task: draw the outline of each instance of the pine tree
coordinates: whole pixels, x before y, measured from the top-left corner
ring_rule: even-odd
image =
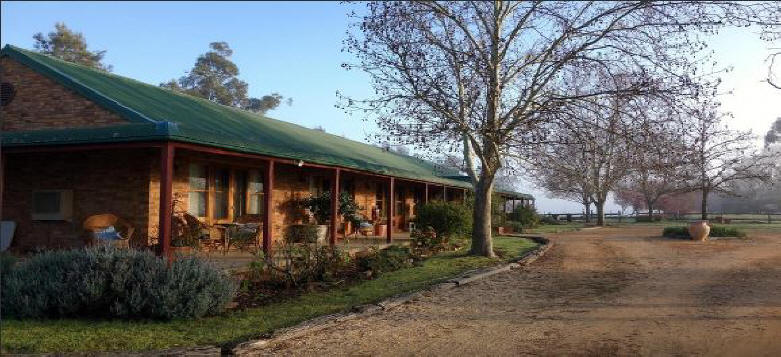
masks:
[[[238,78],[239,70],[236,64],[230,58],[234,52],[226,42],[213,42],[209,44],[210,50],[198,57],[192,69],[184,76],[176,80],[172,80],[159,84],[162,87],[199,97],[221,104],[260,113],[264,113],[279,106],[284,97],[277,93],[273,93],[259,98],[248,97],[248,83]],[[288,103],[292,102],[288,98]]]
[[[106,71],[111,71],[113,66],[102,63],[106,50],[98,51],[92,51],[88,50],[86,40],[82,33],[73,31],[67,27],[64,23],[59,22],[55,24],[55,31],[49,33],[45,37],[43,33],[37,33],[33,37],[35,41],[34,47],[41,53],[59,58],[66,61],[80,64]]]

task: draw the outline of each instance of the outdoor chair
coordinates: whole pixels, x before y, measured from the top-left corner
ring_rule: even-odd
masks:
[[[231,246],[235,246],[241,250],[243,250],[249,247],[257,247],[259,244],[262,228],[262,216],[257,214],[248,214],[240,216],[235,219],[233,224],[227,226],[225,232],[225,253],[229,250]]]
[[[134,227],[128,222],[112,214],[99,214],[88,217],[83,223],[83,227],[87,234],[86,245],[105,244],[126,248],[129,247],[129,241],[134,231]]]

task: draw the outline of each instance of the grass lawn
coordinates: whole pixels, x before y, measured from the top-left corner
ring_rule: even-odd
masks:
[[[568,232],[577,231],[586,226],[581,222],[568,222],[556,225],[549,225],[543,224],[531,229],[524,229],[523,234],[529,234],[552,233],[561,233]]]
[[[768,232],[775,233],[781,233],[781,222],[774,222],[772,223],[755,223],[735,222],[728,224],[720,224],[711,222],[710,224],[714,225],[730,227],[748,231]],[[633,223],[635,222],[615,224],[611,223],[614,226],[651,226],[660,227],[677,226],[688,227],[689,223],[685,221],[671,221],[666,220],[659,222],[651,222]]]
[[[305,294],[287,301],[213,317],[194,320],[154,321],[88,320],[76,319],[46,320],[3,320],[0,324],[2,331],[1,351],[7,352],[125,351],[148,350],[204,345],[232,346],[236,343],[252,339],[279,328],[290,326],[314,317],[347,310],[354,306],[375,302],[393,295],[420,289],[473,269],[498,264],[502,260],[468,256],[461,252],[450,252],[428,259],[420,266],[387,273],[374,280],[364,281],[343,289]],[[532,240],[509,237],[495,237],[495,249],[506,257],[516,257],[537,246]]]

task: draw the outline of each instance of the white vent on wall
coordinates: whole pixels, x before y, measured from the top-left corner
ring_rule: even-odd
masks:
[[[69,221],[72,219],[73,204],[73,194],[72,190],[34,190],[32,196],[32,219],[42,221],[58,220]]]

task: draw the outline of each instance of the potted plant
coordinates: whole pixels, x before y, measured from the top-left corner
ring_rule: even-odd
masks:
[[[330,204],[330,191],[325,191],[320,194],[311,196],[302,201],[303,206],[306,208],[317,223],[317,242],[324,242],[326,238],[328,230],[328,223],[331,217]]]
[[[352,226],[359,227],[364,220],[362,216],[357,213],[361,208],[354,200],[352,196],[347,192],[341,192],[339,199],[339,212],[344,222],[344,234],[347,235],[352,232]]]

